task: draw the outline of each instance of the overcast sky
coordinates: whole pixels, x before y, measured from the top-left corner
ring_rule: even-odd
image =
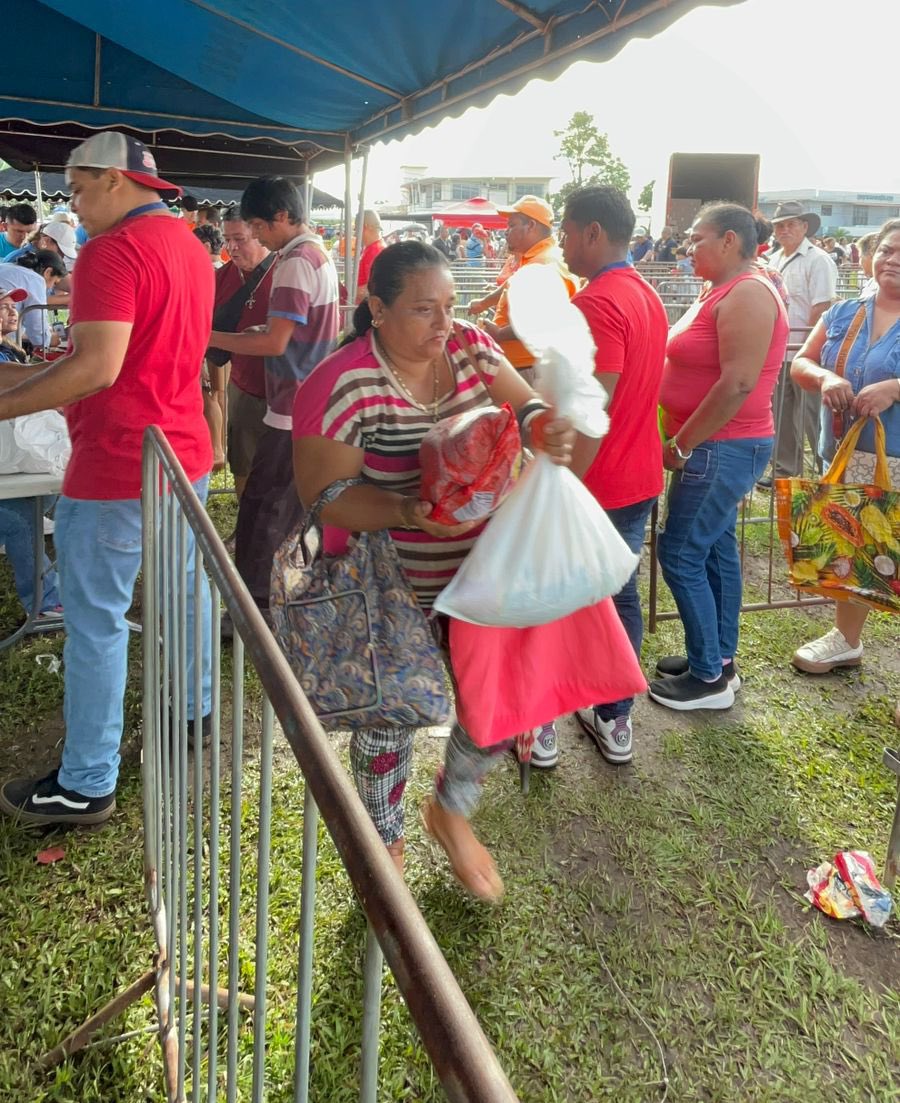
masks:
[[[900,39],[900,0],[747,0],[731,8],[700,7],[653,39],[631,41],[616,58],[602,65],[578,63],[554,82],[533,81],[515,97],[501,96],[487,108],[474,110],[400,142],[374,146],[369,160],[368,200],[400,201],[401,165],[428,165],[430,175],[562,175],[566,167],[554,158],[559,142],[552,131],[564,128],[574,110],[588,110],[631,172],[634,195],[650,180],[656,178],[656,222],[662,211],[669,155],[675,151],[760,153],[762,191],[806,187],[900,193],[900,163],[896,143],[898,88],[897,44]],[[343,169],[318,174],[316,184],[335,195],[343,195]]]

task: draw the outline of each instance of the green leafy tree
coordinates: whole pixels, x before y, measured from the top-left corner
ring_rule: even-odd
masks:
[[[655,179],[644,186],[638,199],[637,205],[639,210],[647,215],[647,228],[650,229],[650,223],[649,214],[653,206]]]
[[[555,211],[559,216],[569,194],[577,188],[590,185],[610,185],[627,192],[630,188],[630,174],[622,161],[612,153],[607,134],[600,132],[592,115],[584,110],[574,113],[565,129],[554,131],[554,136],[561,139],[559,152],[555,159],[564,160],[569,168],[570,178],[551,199]]]

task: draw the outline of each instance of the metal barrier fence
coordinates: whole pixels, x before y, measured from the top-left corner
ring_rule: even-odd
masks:
[[[368,921],[365,954],[359,1099],[371,1103],[378,1097],[379,1023],[384,954],[448,1098],[461,1103],[516,1103],[517,1098],[406,886],[394,867],[336,755],[163,434],[151,427],[144,438],[143,497],[144,738],[143,753],[145,886],[157,948],[153,981],[168,1100],[263,1100],[267,1093],[268,1055],[273,1032],[294,1031],[292,1087],[279,1089],[279,1098],[306,1102],[309,1096],[318,816],[319,808]],[[293,1022],[268,1024],[269,982],[270,884],[280,871],[272,846],[274,737],[276,716],[305,781],[302,846],[288,856],[293,867],[302,862]],[[205,750],[200,707],[189,721],[189,697],[202,698],[201,655],[205,642],[212,650],[211,741]],[[258,745],[245,731],[246,655],[263,688],[262,722]],[[230,702],[220,672],[220,598],[234,623]],[[208,576],[212,602],[211,639],[206,641],[201,616],[188,637],[188,607],[203,602]],[[251,807],[247,775],[259,775],[259,795]],[[194,586],[189,594],[186,568],[193,543]],[[241,982],[252,977],[252,995],[241,993]],[[245,869],[248,847],[253,878]]]
[[[761,491],[755,488],[742,500],[739,512],[738,533],[742,568],[746,562],[752,540],[765,555],[766,563],[763,598],[742,602],[741,612],[763,611],[781,608],[807,608],[830,603],[830,599],[805,595],[789,586],[786,567],[781,555],[775,508],[775,493],[773,488]],[[657,540],[661,522],[660,517],[661,506],[657,502],[652,513],[648,531],[649,564],[648,626],[652,633],[660,621],[679,618],[676,610],[660,610],[660,572],[657,555]],[[784,411],[788,385],[789,361],[785,361],[778,386],[773,397],[775,421],[775,440],[768,475],[773,476],[775,459],[784,430]],[[808,441],[802,444],[803,471],[806,475],[815,476],[817,457]],[[799,415],[802,442],[808,406],[818,397],[802,391]],[[798,340],[787,347],[790,352],[797,352],[809,330],[800,333],[795,331]],[[660,502],[664,503],[670,477]]]

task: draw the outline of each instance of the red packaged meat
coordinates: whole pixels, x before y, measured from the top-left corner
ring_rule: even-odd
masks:
[[[474,410],[445,419],[434,426],[423,438],[419,452],[422,477],[420,492],[421,499],[432,503],[433,509],[429,519],[440,524],[452,525],[485,518],[493,512],[512,488],[520,472],[522,461],[521,439],[515,414],[508,403],[499,408],[493,406]]]

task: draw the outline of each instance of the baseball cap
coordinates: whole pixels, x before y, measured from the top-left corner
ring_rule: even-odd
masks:
[[[5,298],[9,298],[18,303],[23,301],[28,298],[28,291],[17,286],[15,282],[11,282],[9,277],[0,274],[0,299]]]
[[[66,164],[66,169],[84,169],[89,168],[106,169],[115,168],[139,185],[155,190],[163,199],[170,200],[177,198],[183,193],[181,188],[158,177],[156,163],[152,154],[143,143],[133,137],[112,131],[105,131],[94,135],[73,150]]]
[[[521,198],[511,207],[498,207],[498,213],[507,216],[513,213],[518,213],[549,228],[553,226],[553,212],[551,206],[544,200],[534,195],[526,195]]]
[[[73,260],[77,257],[75,230],[67,223],[51,221],[43,226],[40,233],[54,240],[59,247],[62,254],[66,259]]]

